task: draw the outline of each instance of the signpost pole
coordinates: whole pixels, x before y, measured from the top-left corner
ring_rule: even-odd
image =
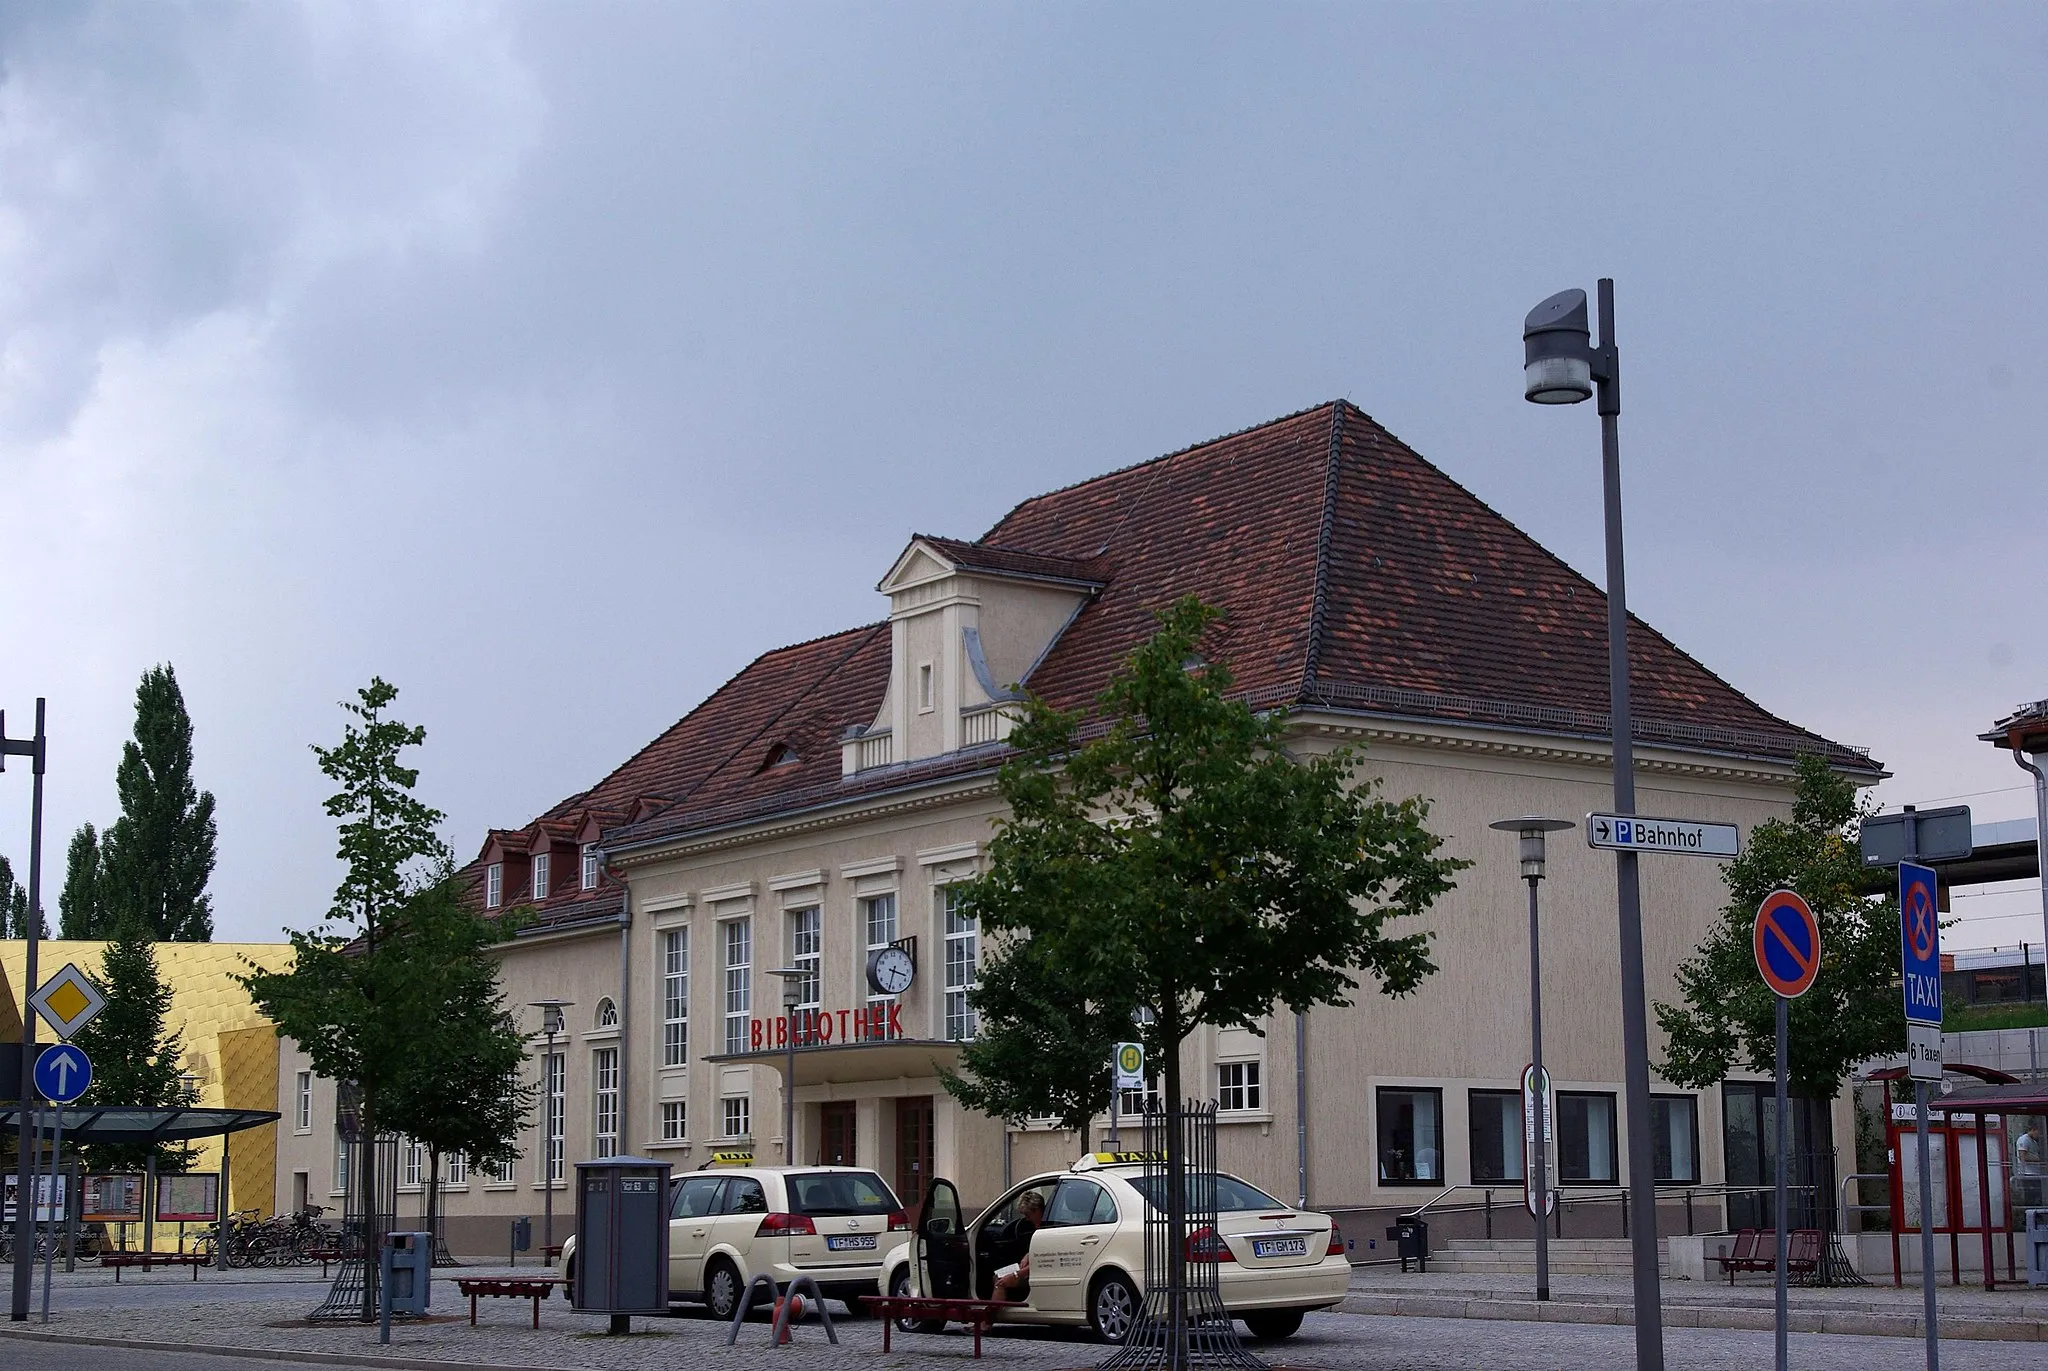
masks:
[[[41,1322],[46,1325],[49,1321],[52,1278],[57,1246],[62,1242],[62,1225],[53,1211],[50,1220],[50,1241],[45,1253],[41,1307]],[[61,1176],[63,1136],[63,1105],[53,1105],[52,1110],[52,1152],[48,1173],[52,1199],[56,1199],[56,1191]],[[69,1198],[67,1193],[64,1200],[68,1208]]]
[[[27,1008],[26,999],[38,989],[38,945],[42,908],[40,902],[42,816],[46,761],[45,700],[36,699],[36,726],[32,740],[7,740],[4,735],[4,715],[0,715],[0,767],[8,755],[29,755],[32,761],[30,860],[24,975],[20,993],[23,1005],[20,1074],[18,1099],[20,1144],[17,1168],[20,1201],[17,1206],[10,1317],[15,1323],[28,1320],[33,1270],[33,1194],[30,1188],[32,1136],[30,1120],[31,1076],[36,1054],[36,1014]]]
[[[1939,1357],[1932,1205],[1932,1184],[1929,1127],[1929,1081],[1915,1078],[1917,1153],[1917,1174],[1920,1202],[1920,1236],[1923,1313],[1927,1371],[1939,1371]],[[1918,824],[1914,805],[1902,806],[1905,862],[1919,862]],[[1901,900],[1901,918],[1906,919],[1905,900]]]
[[[1543,1303],[1550,1299],[1548,1232],[1549,1179],[1546,1164],[1548,1115],[1542,1044],[1540,946],[1537,879],[1527,879],[1530,947],[1532,1070],[1534,1082],[1535,1120],[1527,1165],[1535,1228],[1536,1300]],[[1531,1135],[1525,1126],[1525,1138]]]
[[[1775,1226],[1776,1230],[1775,1291],[1775,1371],[1788,1371],[1788,1278],[1787,1265],[1789,1228],[1787,1169],[1789,1140],[1788,1115],[1788,999],[1781,995],[1775,997]]]
[[[1786,1371],[1788,1354],[1789,1158],[1790,1135],[1788,1089],[1789,1063],[1789,1002],[1809,990],[1817,976],[1822,957],[1821,930],[1811,908],[1795,891],[1780,889],[1765,897],[1759,908],[1752,938],[1758,971],[1775,998],[1774,1232],[1775,1364],[1777,1371]]]

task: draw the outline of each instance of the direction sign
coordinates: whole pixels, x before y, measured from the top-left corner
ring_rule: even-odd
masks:
[[[30,1003],[61,1039],[68,1040],[101,1012],[105,1003],[104,997],[75,964],[68,964],[45,981],[30,997]]]
[[[82,1049],[67,1043],[49,1047],[39,1054],[33,1073],[34,1087],[44,1099],[54,1104],[67,1105],[82,1097],[91,1082],[93,1073],[90,1059]]]
[[[1591,813],[1586,816],[1586,836],[1589,847],[1625,851],[1671,853],[1731,858],[1739,854],[1739,831],[1737,825],[1662,818]]]
[[[1753,950],[1758,969],[1769,989],[1784,999],[1798,998],[1810,988],[1820,968],[1821,943],[1817,921],[1806,901],[1790,890],[1778,890],[1765,897],[1759,908],[1753,931]]]
[[[1869,816],[1860,824],[1859,845],[1864,866],[1892,866],[1906,860],[1919,862],[1956,859],[1970,856],[1973,850],[1971,810],[1967,805]],[[1909,849],[1907,837],[1907,819],[1913,819],[1913,844]]]
[[[1928,867],[1903,861],[1899,866],[1899,893],[1904,1006],[1906,1022],[1938,1027],[1942,1019],[1942,996],[1940,954],[1940,935],[1936,872]]]

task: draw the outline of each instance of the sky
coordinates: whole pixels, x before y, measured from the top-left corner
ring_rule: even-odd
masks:
[[[1520,319],[1552,291],[1614,277],[1625,381],[1622,427],[1630,608],[1769,709],[1878,757],[1885,805],[1969,803],[1980,820],[2030,815],[2028,777],[1975,734],[2048,688],[2040,470],[2048,416],[2048,11],[2038,5],[1798,6],[1539,4],[128,4],[0,6],[0,706],[15,737],[48,696],[47,908],[74,828],[115,818],[114,772],[143,670],[172,662],[196,724],[197,780],[218,797],[217,937],[267,939],[321,917],[340,873],[311,744],[339,739],[342,701],[376,673],[401,687],[396,714],[427,729],[420,786],[460,854],[592,783],[765,649],[882,617],[875,584],[913,531],[975,538],[1028,495],[1344,395],[1584,573],[1602,580],[1597,421],[1591,407],[1531,407],[1520,398]],[[1953,947],[2041,940],[2039,892],[2020,887],[1959,899]],[[29,777],[19,762],[0,777],[0,851],[26,869]]]

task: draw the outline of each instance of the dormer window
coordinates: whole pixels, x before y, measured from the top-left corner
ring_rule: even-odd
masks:
[[[778,742],[770,747],[761,767],[762,771],[788,766],[796,765],[801,760],[799,755],[788,743]]]
[[[485,908],[496,909],[502,905],[503,893],[503,863],[491,863],[486,867],[485,894]]]
[[[932,663],[921,663],[918,670],[918,707],[921,712],[930,712],[935,708],[933,679],[934,669]]]
[[[532,899],[539,900],[548,898],[551,857],[548,853],[534,854],[532,861]]]
[[[596,843],[585,843],[581,850],[581,884],[584,891],[592,890],[597,887],[599,876],[599,858]]]

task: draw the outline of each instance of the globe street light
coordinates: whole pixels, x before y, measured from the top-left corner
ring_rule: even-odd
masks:
[[[1527,1177],[1535,1226],[1536,1300],[1550,1300],[1547,1220],[1550,1198],[1546,1148],[1550,1124],[1542,1046],[1541,991],[1538,886],[1544,875],[1546,833],[1573,829],[1570,821],[1528,815],[1489,824],[1492,829],[1518,833],[1521,873],[1528,886],[1531,1006],[1531,1082],[1527,1093],[1534,1101],[1529,1122],[1525,1122],[1525,1137],[1532,1140],[1528,1148]]]
[[[1635,813],[1618,438],[1619,358],[1614,336],[1613,281],[1604,277],[1598,281],[1599,343],[1591,341],[1585,292],[1573,289],[1557,293],[1536,306],[1525,318],[1525,398],[1539,404],[1574,404],[1596,396],[1602,436],[1612,773],[1615,812],[1625,816]],[[1637,1371],[1663,1371],[1653,1140],[1651,1135],[1647,1020],[1637,854],[1616,851],[1629,1200],[1639,1218],[1631,1233]]]
[[[811,971],[803,967],[770,968],[768,974],[781,978],[783,985],[782,997],[786,1043],[786,1065],[783,1091],[784,1165],[795,1165],[794,1110],[794,1079],[796,1032],[795,1011],[802,1003]]]
[[[551,1264],[553,1190],[555,1183],[555,1160],[554,1153],[556,1120],[555,1067],[555,1039],[564,1029],[564,1010],[575,1002],[565,999],[551,998],[529,1002],[529,1007],[541,1008],[546,1042],[543,1067],[542,1130],[542,1169],[544,1202],[543,1265]]]

